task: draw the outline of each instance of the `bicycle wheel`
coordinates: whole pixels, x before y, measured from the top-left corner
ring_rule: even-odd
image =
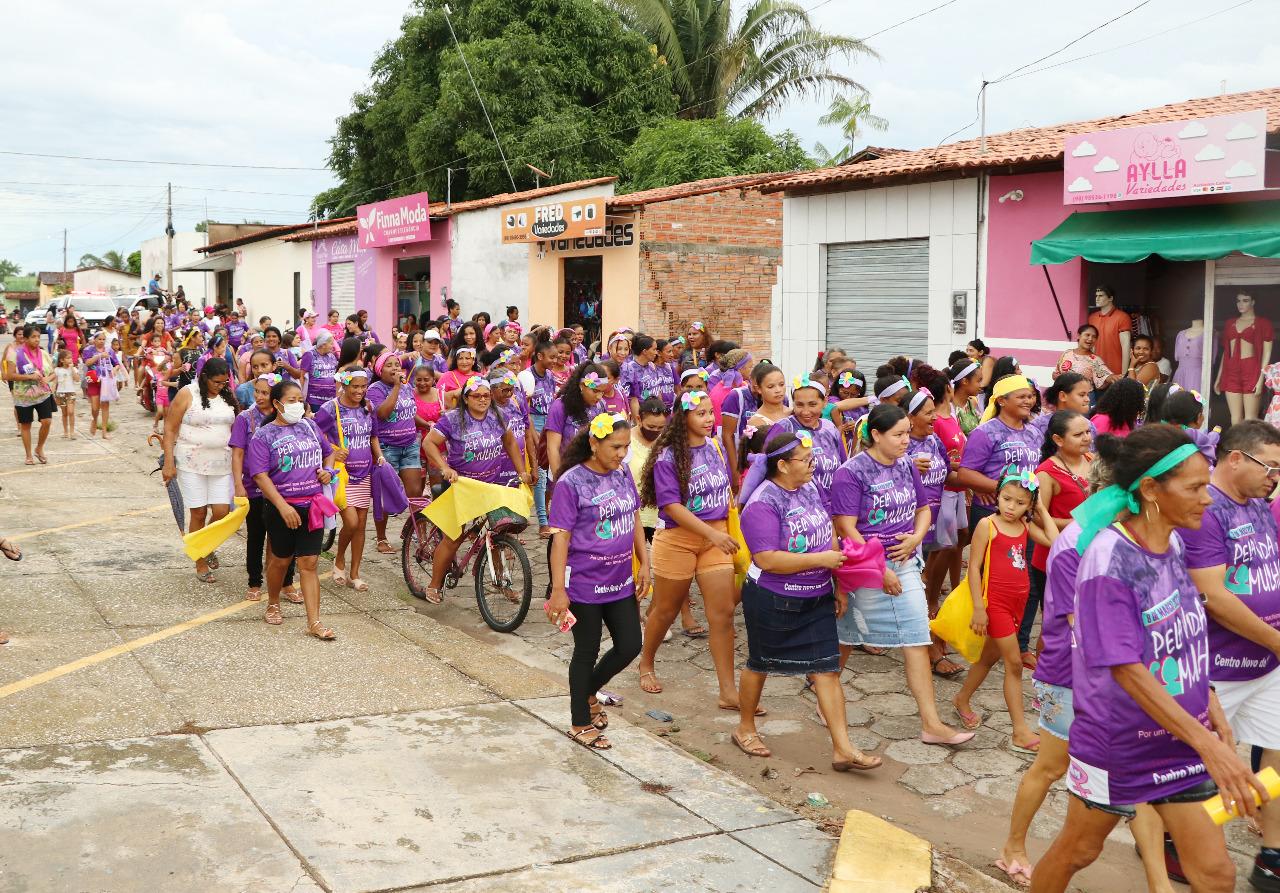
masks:
[[[323,543],[322,544],[322,552],[331,552],[337,537],[338,531],[338,527],[330,530],[326,531]]]
[[[495,534],[491,539],[492,550],[482,549],[476,561],[474,577],[477,600],[481,614],[492,629],[499,632],[511,632],[518,628],[525,618],[530,607],[533,585],[531,564],[523,547],[516,538],[507,534]],[[492,557],[495,566],[489,565]]]
[[[442,536],[438,528],[425,518],[419,518],[415,524],[415,516],[411,515],[406,521],[401,534],[401,560],[403,576],[411,594],[418,599],[425,599],[425,590],[430,587],[433,569],[433,556]]]

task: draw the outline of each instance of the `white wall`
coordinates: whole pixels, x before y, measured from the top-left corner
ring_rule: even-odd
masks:
[[[501,239],[501,217],[509,208],[578,198],[614,195],[613,183],[555,194],[530,201],[466,212],[454,216],[451,229],[451,264],[449,297],[461,303],[466,319],[476,312],[487,311],[495,322],[505,320],[505,307],[513,305],[520,309],[519,317],[526,330],[533,321],[529,317],[529,245],[524,243],[503,245]]]
[[[133,276],[125,272],[93,268],[73,272],[74,290],[79,292],[86,291],[101,291],[110,295],[127,294],[138,294],[140,286],[145,284],[139,276]]]
[[[167,239],[163,234],[145,241],[140,245],[142,280],[147,282],[157,273],[161,274],[163,286],[171,292],[181,285],[193,306],[216,296],[216,282],[212,273],[190,272],[175,272],[172,283],[163,281],[167,278]],[[175,268],[187,265],[204,259],[204,255],[194,250],[205,245],[205,234],[193,232],[177,232],[174,239],[173,264]]]
[[[913,184],[811,196],[785,197],[781,301],[775,297],[775,351],[786,369],[806,369],[818,351],[825,348],[826,308],[826,245],[905,238],[929,238],[929,303],[928,362],[938,368],[945,364],[948,354],[974,338],[978,242],[977,231],[978,184],[976,178],[921,184]],[[964,335],[952,335],[951,296],[956,289],[969,291],[969,317]],[[889,357],[857,357],[860,368],[871,370]]]
[[[293,279],[295,271],[301,274],[300,289],[301,308],[308,309],[314,306],[312,291],[312,251],[310,242],[285,242],[277,238],[271,238],[230,249],[222,254],[237,253],[237,263],[233,271],[233,289],[235,298],[244,301],[254,324],[263,315],[270,316],[275,324],[280,325],[294,317],[293,296]]]

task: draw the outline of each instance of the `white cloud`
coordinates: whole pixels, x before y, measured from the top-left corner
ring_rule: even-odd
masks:
[[[1080,143],[1071,153],[1073,157],[1090,157],[1097,154],[1096,148],[1086,140]]]
[[[1067,187],[1067,191],[1073,193],[1092,191],[1093,185],[1083,176],[1079,176]]]
[[[1113,172],[1119,170],[1119,164],[1115,159],[1109,156],[1104,156],[1093,168],[1094,172],[1099,173]]]
[[[1219,146],[1212,144],[1208,144],[1195,155],[1195,160],[1200,162],[1215,161],[1221,160],[1225,158],[1225,153]]]
[[[1254,165],[1244,160],[1240,160],[1227,169],[1224,175],[1228,178],[1239,178],[1256,176],[1257,170]]]
[[[1203,124],[1198,121],[1191,121],[1177,134],[1178,138],[1183,140],[1199,138],[1207,136],[1208,130]]]
[[[1256,130],[1244,122],[1240,122],[1235,125],[1226,135],[1225,139],[1229,141],[1245,140],[1255,138],[1258,134]]]

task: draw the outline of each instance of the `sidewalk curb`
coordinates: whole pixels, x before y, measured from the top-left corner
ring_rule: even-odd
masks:
[[[871,814],[858,810],[849,810],[846,815],[843,831],[836,853],[828,887],[829,893],[916,893],[920,890],[929,890],[932,884],[932,847],[928,842]]]

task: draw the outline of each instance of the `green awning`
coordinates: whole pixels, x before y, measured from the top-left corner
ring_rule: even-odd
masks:
[[[1031,264],[1062,264],[1078,256],[1095,263],[1135,263],[1155,254],[1172,261],[1189,261],[1219,259],[1235,252],[1257,257],[1280,258],[1280,200],[1245,203],[1189,206],[1123,211],[1075,212],[1046,237],[1032,242]]]

